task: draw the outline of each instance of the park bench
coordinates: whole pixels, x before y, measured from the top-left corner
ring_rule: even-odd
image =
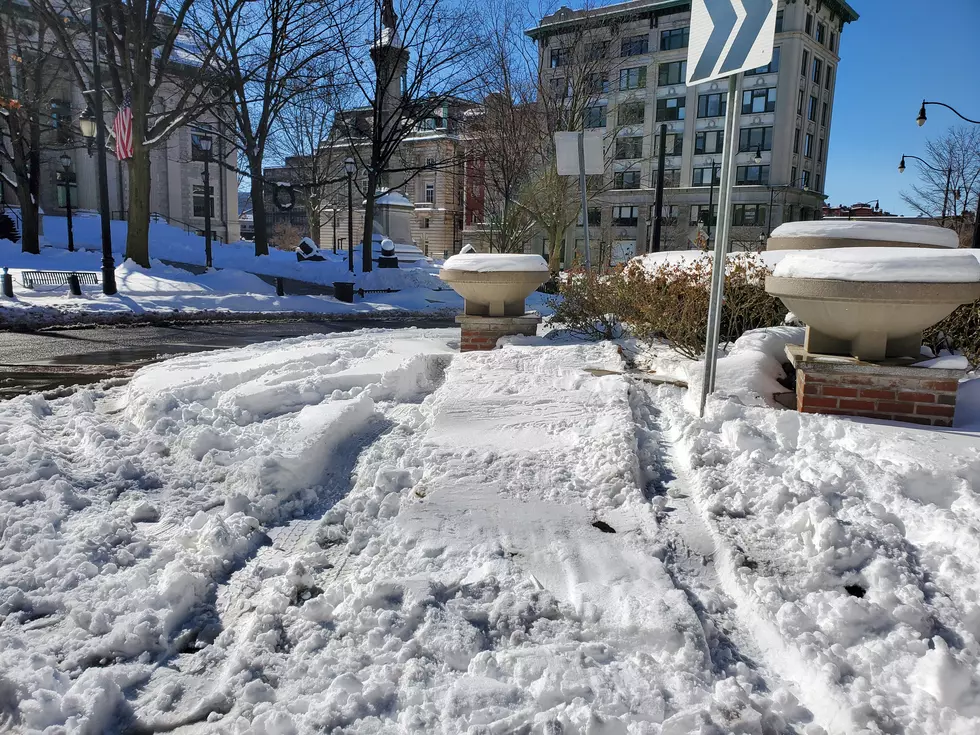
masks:
[[[38,285],[45,285],[54,286],[69,285],[69,277],[75,274],[80,285],[99,285],[99,274],[95,272],[71,271],[23,271],[21,276],[24,287],[33,289]]]

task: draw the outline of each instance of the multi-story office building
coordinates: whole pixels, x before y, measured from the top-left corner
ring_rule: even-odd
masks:
[[[564,6],[527,33],[539,46],[541,94],[570,100],[583,90],[591,98],[566,103],[584,105],[583,128],[603,128],[606,154],[605,186],[589,214],[591,239],[601,240],[614,259],[651,249],[653,210],[661,124],[666,124],[665,215],[663,250],[691,247],[699,237],[699,222],[709,224],[709,200],[716,202],[723,151],[728,144],[737,145],[733,240],[756,243],[781,222],[818,218],[822,208],[842,30],[859,15],[843,0],[779,0],[774,52],[771,64],[744,74],[739,100],[739,133],[737,141],[723,140],[728,98],[725,79],[690,87],[685,86],[691,4],[682,0],[636,0],[592,10],[573,11]],[[582,229],[579,224],[566,235],[566,264],[581,249]]]

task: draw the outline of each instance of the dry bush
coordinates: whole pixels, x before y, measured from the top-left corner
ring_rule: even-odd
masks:
[[[298,246],[301,239],[308,236],[308,232],[306,228],[296,226],[290,223],[281,222],[274,225],[269,232],[269,237],[270,245],[277,249],[292,252]]]
[[[956,350],[961,352],[973,366],[980,365],[980,300],[970,304],[960,306],[948,317],[925,332],[924,337],[924,343],[932,349],[934,353],[938,354],[940,350]]]
[[[577,333],[597,339],[608,339],[627,333],[643,341],[664,340],[675,350],[688,358],[697,359],[703,352],[707,330],[707,317],[712,266],[711,257],[705,256],[691,261],[664,264],[653,270],[647,270],[635,260],[622,271],[605,276],[579,273],[566,279],[562,286],[563,301],[557,304],[555,320]],[[747,330],[782,324],[787,310],[779,300],[766,293],[764,287],[765,276],[770,273],[757,255],[742,255],[729,259],[726,271],[725,301],[722,312],[721,341],[731,343]]]

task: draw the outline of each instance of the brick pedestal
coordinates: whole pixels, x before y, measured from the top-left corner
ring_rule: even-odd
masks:
[[[898,364],[866,363],[855,358],[810,354],[799,345],[788,345],[785,352],[796,369],[796,390],[797,410],[801,412],[863,417],[937,426],[952,426],[959,379],[965,376],[965,371],[914,367]]]
[[[517,335],[534,336],[541,321],[540,315],[534,314],[525,314],[517,317],[487,317],[464,315],[456,316],[456,322],[461,326],[461,333],[460,352],[493,350],[499,338],[505,336]]]

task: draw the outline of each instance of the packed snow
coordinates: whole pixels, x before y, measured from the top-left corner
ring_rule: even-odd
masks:
[[[930,249],[891,247],[872,248],[837,248],[812,251],[793,251],[776,265],[773,275],[778,277],[869,282],[931,283],[970,283],[980,281],[980,261],[969,252],[947,252]]]
[[[540,255],[530,254],[465,253],[452,256],[445,261],[442,267],[447,270],[456,270],[478,272],[539,272],[546,273],[549,269],[548,263]]]
[[[349,733],[578,733],[811,735],[976,733],[980,727],[980,438],[976,433],[796,413],[776,407],[785,343],[802,339],[802,329],[787,327],[746,333],[719,361],[718,388],[701,420],[690,409],[690,391],[645,381],[673,370],[695,381],[700,363],[655,353],[635,359],[646,371],[633,372],[617,344],[564,342],[558,336],[506,339],[497,351],[458,354],[459,330],[362,330],[186,356],[145,368],[124,387],[83,389],[65,398],[21,397],[0,404],[0,723],[16,732]],[[979,428],[977,408],[958,422]]]
[[[901,242],[936,247],[958,248],[959,244],[957,236],[954,231],[941,227],[897,222],[877,222],[846,220],[823,220],[792,222],[783,224],[774,229],[770,236],[774,238],[826,237],[833,238],[896,242]]]

